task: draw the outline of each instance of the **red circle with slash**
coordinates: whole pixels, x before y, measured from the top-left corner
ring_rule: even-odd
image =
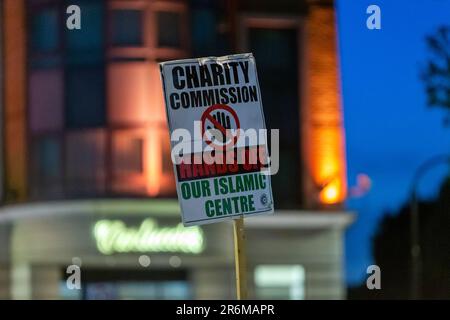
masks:
[[[236,130],[240,129],[240,123],[238,117],[236,113],[230,106],[223,104],[216,104],[207,108],[202,115],[201,120],[201,129],[202,137],[204,137],[206,132],[206,128],[205,124],[208,119],[225,137],[227,136],[225,127],[215,119],[212,115],[212,111],[225,111],[230,114],[234,121],[236,125]],[[239,136],[239,130],[237,133],[230,142],[222,145],[219,145],[208,139],[204,139],[206,143],[211,145],[215,148],[223,148],[228,147],[234,145],[237,141]]]

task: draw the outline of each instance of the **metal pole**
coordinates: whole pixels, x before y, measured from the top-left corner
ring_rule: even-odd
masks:
[[[421,270],[421,252],[419,234],[419,208],[418,204],[417,195],[414,188],[412,193],[411,200],[411,212],[410,235],[410,242],[411,268],[411,299],[420,299],[420,285],[421,276],[420,278]]]
[[[450,155],[439,155],[434,157],[433,157],[423,163],[417,170],[414,176],[411,190],[410,207],[411,212],[410,231],[410,245],[411,267],[410,282],[411,288],[410,295],[411,299],[421,299],[421,283],[422,263],[421,256],[419,220],[419,206],[417,194],[417,187],[422,176],[431,168],[438,164],[445,163],[450,164]]]

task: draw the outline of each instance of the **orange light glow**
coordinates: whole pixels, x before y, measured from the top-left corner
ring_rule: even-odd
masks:
[[[147,184],[147,191],[150,196],[157,196],[160,192],[162,173],[162,150],[161,146],[157,128],[151,128],[147,130],[145,162],[145,168]]]
[[[169,192],[173,189],[172,177],[164,173],[163,166],[163,156],[167,133],[166,120],[163,95],[158,62],[147,62],[121,63],[112,63],[108,68],[108,86],[110,109],[110,121],[115,124],[134,128],[126,130],[128,136],[123,136],[125,140],[120,140],[120,135],[116,136],[115,147],[126,154],[129,151],[120,149],[120,147],[127,147],[129,138],[134,135],[139,138],[144,140],[143,161],[143,173],[138,175],[122,174],[116,189],[121,190],[145,190],[146,194],[153,197]]]
[[[170,152],[170,148],[164,148],[170,143],[167,139],[168,135],[168,129],[166,125],[166,120],[164,102],[161,79],[159,73],[159,67],[157,63],[149,63],[150,81],[147,85],[150,100],[147,108],[151,110],[149,122],[149,127],[147,128],[146,141],[146,149],[144,161],[145,174],[147,187],[147,193],[151,196],[157,196],[171,191],[175,189],[172,176],[164,172],[163,168],[164,164],[163,162],[164,152]]]
[[[345,156],[345,141],[340,97],[338,59],[336,44],[336,32],[334,20],[334,10],[330,7],[312,6],[311,13],[307,19],[307,44],[308,48],[307,59],[307,90],[306,107],[303,113],[304,124],[303,129],[303,141],[305,148],[307,163],[307,170],[311,179],[306,186],[310,199],[328,205],[341,203],[345,200],[347,191]]]
[[[322,189],[319,192],[319,201],[325,204],[332,204],[339,203],[345,200],[346,194],[346,185],[345,162],[343,130],[340,126],[325,126],[312,129],[311,132],[314,142],[314,147],[311,148],[312,164],[312,172],[314,183]],[[336,110],[336,117],[340,114],[339,110]]]
[[[108,65],[108,80],[109,119],[112,123],[120,125],[127,124],[142,124],[151,120],[152,110],[150,106],[151,98],[149,88],[152,84],[152,80],[149,72],[150,64],[145,62],[132,62],[120,63],[121,62]]]
[[[329,204],[333,204],[338,202],[339,200],[339,195],[340,193],[339,188],[337,184],[329,184],[331,185],[327,185],[321,192],[320,191],[319,198],[322,203]]]

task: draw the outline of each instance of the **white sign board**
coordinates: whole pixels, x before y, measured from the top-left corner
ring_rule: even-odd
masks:
[[[209,223],[256,214],[273,213],[273,201],[270,177],[268,173],[267,157],[266,130],[255,61],[252,54],[241,54],[228,56],[170,61],[160,64],[169,127],[171,135],[172,157],[183,221],[185,226]]]

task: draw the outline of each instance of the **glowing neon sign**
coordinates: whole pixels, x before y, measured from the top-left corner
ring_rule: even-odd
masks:
[[[172,252],[198,254],[204,250],[204,237],[202,229],[197,226],[186,228],[181,223],[174,227],[159,227],[157,223],[154,219],[146,219],[137,227],[128,227],[122,220],[101,220],[96,222],[93,229],[93,232],[98,250],[105,255],[116,253],[143,252]]]

